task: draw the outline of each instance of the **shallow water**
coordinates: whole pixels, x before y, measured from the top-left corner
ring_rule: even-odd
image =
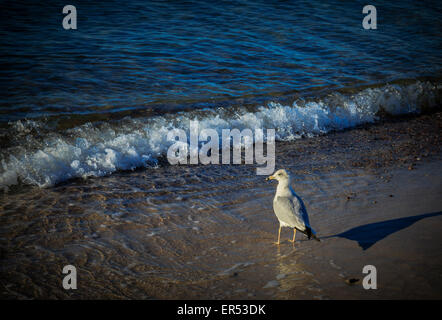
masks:
[[[2,266],[3,280],[10,285],[4,293],[17,297],[65,298],[70,296],[84,298],[247,298],[275,298],[294,288],[309,292],[301,295],[308,297],[312,290],[323,291],[302,261],[312,258],[305,243],[294,248],[285,244],[280,249],[272,244],[276,239],[277,223],[272,212],[272,196],[275,186],[254,175],[253,170],[240,166],[226,168],[219,166],[201,168],[196,166],[190,168],[170,168],[112,175],[108,177],[75,182],[47,189],[34,188],[25,194],[10,195],[2,200],[2,260],[9,262]],[[318,192],[319,176],[311,175],[305,179],[296,179],[297,188],[309,201],[312,220],[316,222],[318,210],[327,202],[328,210],[332,210],[329,192]],[[71,293],[60,289],[58,276],[60,266],[71,264],[78,268],[81,290]],[[353,173],[338,178],[341,182],[340,188],[351,188]],[[276,273],[280,277],[277,284],[267,276]],[[282,237],[287,239],[289,231],[285,230]],[[270,273],[266,275],[259,275],[263,269]],[[305,237],[298,235],[299,241]]]
[[[437,254],[428,266],[421,262],[441,244],[437,228],[429,228],[425,237],[431,240],[422,252],[422,242],[418,236],[408,248],[391,246],[391,240],[375,240],[374,249],[364,252],[355,241],[338,241],[336,235],[354,227],[395,217],[400,199],[405,203],[410,199],[408,190],[396,183],[386,183],[383,170],[351,169],[344,171],[318,169],[304,176],[298,166],[293,184],[298,193],[307,201],[312,224],[323,239],[321,243],[309,241],[299,232],[295,246],[288,242],[293,232],[284,228],[281,246],[275,246],[278,225],[271,206],[275,185],[264,181],[242,166],[220,170],[215,167],[194,167],[187,170],[150,170],[76,182],[48,189],[34,188],[25,194],[12,195],[2,200],[0,241],[2,250],[1,286],[3,298],[174,299],[271,299],[402,298],[437,297],[441,286],[437,276],[441,261]],[[362,279],[361,266],[371,263],[376,265],[383,274],[379,280],[382,290],[370,292],[348,286],[344,280],[354,277]],[[426,205],[440,205],[437,185],[421,180],[412,180],[417,194],[426,196]],[[62,290],[62,267],[69,264],[76,266],[78,274],[78,289],[74,291]],[[405,260],[404,265],[414,269],[405,272],[400,280],[391,282],[387,276],[400,269],[391,265],[395,259]],[[434,177],[440,176],[440,164],[436,163],[430,171]],[[388,171],[387,178],[403,175],[396,171]],[[440,216],[432,219],[433,226],[440,224]],[[376,213],[386,207],[392,207],[381,216]],[[418,249],[411,258],[408,254],[415,245]],[[414,214],[422,213],[419,208],[410,210]],[[424,292],[415,289],[423,286],[428,287]],[[391,191],[398,200],[388,198]],[[392,251],[397,257],[392,260]]]

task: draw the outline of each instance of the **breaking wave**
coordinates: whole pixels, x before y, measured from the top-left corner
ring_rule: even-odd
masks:
[[[361,124],[375,122],[383,114],[396,115],[418,113],[441,106],[441,84],[427,81],[419,81],[409,84],[390,84],[378,87],[364,89],[354,93],[332,93],[320,99],[299,100],[288,106],[274,102],[249,110],[243,107],[217,108],[190,111],[145,118],[124,118],[118,121],[100,122],[90,122],[70,129],[58,131],[51,130],[44,121],[24,120],[9,123],[7,130],[8,147],[2,149],[0,156],[0,187],[6,190],[13,185],[22,184],[48,187],[72,178],[102,176],[110,174],[118,170],[130,170],[141,167],[154,167],[158,165],[158,160],[166,154],[169,147],[174,141],[167,141],[167,133],[174,128],[183,129],[188,133],[190,120],[198,120],[200,130],[208,128],[215,129],[220,135],[222,129],[276,129],[276,141],[290,141],[307,136],[312,136],[353,127]]]

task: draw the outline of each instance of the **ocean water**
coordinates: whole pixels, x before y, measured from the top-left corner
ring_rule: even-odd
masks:
[[[6,190],[15,185],[32,185],[48,187],[73,178],[109,175],[119,170],[130,170],[142,167],[156,167],[172,142],[166,140],[167,132],[174,128],[188,129],[190,120],[199,120],[201,128],[213,128],[219,132],[225,128],[275,128],[277,140],[290,141],[376,121],[385,114],[396,115],[430,111],[441,106],[442,52],[442,4],[437,1],[376,1],[378,30],[364,30],[362,26],[364,1],[213,1],[133,1],[76,2],[78,21],[76,30],[63,30],[63,2],[28,3],[20,1],[2,2],[0,17],[0,91],[0,187]]]

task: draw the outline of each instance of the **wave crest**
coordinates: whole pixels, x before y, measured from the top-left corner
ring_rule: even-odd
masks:
[[[248,128],[275,129],[277,141],[290,141],[306,136],[312,136],[376,121],[382,113],[394,115],[417,113],[441,106],[441,84],[418,81],[412,84],[398,85],[388,85],[372,88],[368,88],[352,94],[334,92],[318,100],[299,100],[291,105],[284,105],[274,102],[259,107],[252,111],[248,111],[244,108],[219,108],[169,114],[148,118],[127,118],[114,122],[87,123],[77,127],[60,132],[56,132],[45,126],[44,122],[27,120],[17,121],[9,125],[9,136],[14,137],[14,146],[2,150],[0,166],[0,187],[6,190],[12,185],[25,184],[47,187],[72,178],[108,175],[118,170],[130,170],[141,167],[157,166],[159,158],[165,155],[172,142],[167,140],[167,133],[174,128],[182,129],[188,132],[190,120],[199,120],[200,130],[210,128],[217,130],[220,135],[222,129],[243,129]]]

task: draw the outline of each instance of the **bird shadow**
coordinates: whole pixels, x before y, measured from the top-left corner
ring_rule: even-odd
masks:
[[[394,233],[410,226],[420,220],[431,217],[442,215],[442,211],[436,212],[401,218],[372,223],[356,227],[335,235],[323,237],[320,239],[338,237],[350,240],[357,241],[360,247],[365,251],[379,241]]]

